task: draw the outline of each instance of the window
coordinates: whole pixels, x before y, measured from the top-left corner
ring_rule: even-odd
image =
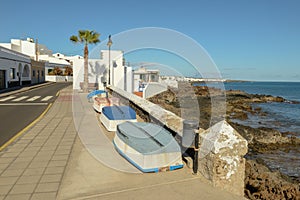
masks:
[[[44,74],[44,71],[41,71],[41,75],[43,78]]]
[[[10,71],[10,79],[15,79],[16,77],[16,72],[15,74],[16,70],[15,68],[11,68]]]
[[[32,71],[32,76],[35,77],[35,70]]]

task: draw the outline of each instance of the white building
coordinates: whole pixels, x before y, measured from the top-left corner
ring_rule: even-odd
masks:
[[[71,67],[71,63],[70,63],[64,59],[62,59],[47,55],[39,55],[39,61],[42,61],[46,62],[45,69],[46,74],[48,74],[56,67],[60,68],[64,73],[64,68],[68,66],[69,67]]]
[[[114,86],[129,92],[133,92],[132,85],[132,78],[133,76],[131,67],[126,67],[123,62],[123,52],[121,51],[111,50],[110,52],[107,50],[102,50],[100,53],[100,59],[89,59],[89,67],[88,72],[89,86],[97,89],[104,90],[104,86],[105,84]],[[73,89],[82,90],[84,71],[84,61],[83,57],[78,59],[73,59]],[[108,74],[110,70],[110,77]]]
[[[29,56],[20,53],[0,46],[0,90],[3,89],[7,88],[31,83],[31,61]]]
[[[45,45],[41,44],[36,44],[34,40],[30,38],[27,38],[27,40],[13,39],[12,38],[10,43],[0,43],[0,46],[4,47],[23,54],[27,55],[32,59],[37,61],[41,61],[45,62],[45,71],[46,75],[56,67],[58,67],[63,71],[66,66],[70,67],[72,66],[70,62],[66,61],[66,60],[67,59],[54,57],[52,54],[52,51],[48,49]]]

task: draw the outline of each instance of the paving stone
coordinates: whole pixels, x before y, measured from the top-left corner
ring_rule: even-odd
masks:
[[[20,157],[16,158],[14,162],[29,162],[34,158],[32,157]]]
[[[46,168],[29,168],[25,170],[23,174],[25,176],[35,175],[39,175],[43,174],[43,173],[45,169]]]
[[[0,195],[7,195],[13,186],[14,185],[3,185],[5,186],[1,186],[0,189]]]
[[[40,149],[40,147],[37,147],[31,146],[30,145],[24,149],[24,152],[29,151],[39,151]]]
[[[29,164],[28,168],[44,168],[48,165],[48,161],[34,161],[36,160],[32,161],[30,165]]]
[[[59,188],[60,183],[58,182],[54,183],[40,183],[37,187],[35,191],[36,192],[57,192]]]
[[[69,159],[69,155],[67,154],[65,155],[54,155],[51,160],[56,161],[56,160],[60,160],[67,161]]]
[[[55,200],[56,198],[56,194],[58,193],[54,192],[49,192],[45,193],[34,193],[32,197],[31,196],[31,200]]]
[[[66,166],[67,161],[50,161],[48,165],[48,167],[62,167]]]
[[[45,183],[56,182],[60,182],[62,177],[62,174],[46,174],[44,175],[43,175],[40,181],[40,183]]]
[[[31,196],[31,194],[12,194],[8,195],[5,199],[6,200],[29,200]]]
[[[14,162],[7,168],[10,169],[24,169],[28,166],[30,162],[28,161],[26,162]]]
[[[16,152],[12,153],[7,152],[0,157],[2,158],[15,158],[20,154],[18,153],[14,153]]]
[[[63,149],[65,150],[57,150],[54,155],[67,155],[65,154],[69,155],[71,151],[71,149],[67,150]]]
[[[13,161],[14,160],[16,159],[13,158],[1,157],[0,160],[0,165],[3,164],[7,164]]]
[[[32,175],[28,176],[24,175],[22,176],[21,176],[17,182],[17,184],[37,184],[41,178],[42,175]]]
[[[64,150],[69,150],[73,147],[70,145],[66,146],[59,146],[57,149],[57,151]]]
[[[11,185],[15,184],[15,183],[19,177],[17,176],[15,177],[0,177],[0,187],[4,186],[5,185]]]
[[[44,173],[45,174],[62,174],[64,171],[65,167],[50,167],[46,168],[46,169]]]
[[[53,145],[49,146],[43,146],[41,149],[41,151],[52,151],[56,150],[57,146],[58,145]]]
[[[33,161],[35,162],[50,161],[52,157],[52,155],[39,155],[41,156],[36,156]]]
[[[9,194],[26,194],[33,193],[34,189],[36,188],[36,184],[17,184],[16,186],[15,184]]]
[[[28,152],[23,152],[18,156],[21,157],[34,157],[37,153],[37,151],[28,151],[30,152],[26,151]]]
[[[3,177],[18,176],[20,176],[24,171],[24,169],[12,169],[8,170],[8,169],[4,171],[1,175]]]
[[[11,163],[6,163],[4,164],[0,164],[0,170],[3,170],[7,168],[10,164]]]

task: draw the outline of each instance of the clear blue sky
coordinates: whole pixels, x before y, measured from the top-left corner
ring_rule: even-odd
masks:
[[[215,62],[225,78],[255,80],[277,80],[300,81],[300,1],[296,0],[201,0],[188,1],[154,0],[149,1],[135,0],[124,0],[104,1],[100,0],[78,1],[62,1],[55,0],[49,1],[23,0],[0,0],[0,42],[9,42],[11,38],[24,38],[29,37],[38,38],[40,43],[44,44],[54,51],[69,54],[82,54],[82,46],[72,44],[69,40],[69,35],[76,34],[79,29],[91,29],[101,33],[100,40],[105,40],[109,34],[114,34],[134,28],[143,27],[161,27],[173,29],[191,37],[204,47]]]

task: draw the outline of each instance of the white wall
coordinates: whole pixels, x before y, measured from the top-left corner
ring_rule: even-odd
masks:
[[[168,87],[167,85],[159,83],[153,82],[149,82],[146,86],[143,93],[143,98],[145,99],[153,96],[162,92],[167,91]]]
[[[3,48],[11,49],[11,44],[9,43],[0,43],[0,46],[5,47]]]
[[[104,50],[100,52],[102,56],[99,56],[103,59],[89,59],[89,83],[98,83],[98,89],[104,90],[103,83],[104,81],[108,82],[109,50]],[[120,89],[124,89],[124,75],[123,56],[123,52],[119,51],[111,50],[110,54],[111,66],[111,85],[114,85]],[[84,59],[73,59],[73,78],[74,76],[73,85],[73,89],[80,89],[80,82],[83,82],[84,66]],[[132,68],[128,67],[127,72],[127,91],[132,92]]]
[[[21,75],[21,81],[31,80],[31,67],[30,60],[29,56],[19,53],[3,47],[0,47],[0,70],[4,70],[6,71],[5,74],[6,87],[8,87],[8,82],[13,81],[18,81],[19,79],[17,75],[17,73],[22,74],[23,72],[24,67],[26,64],[29,68],[29,76],[27,77],[22,77]],[[14,77],[16,78],[10,77],[11,68],[12,70],[13,68],[15,72]]]
[[[51,76],[53,75],[49,76],[51,75],[46,75],[45,79],[46,81],[55,82],[71,82],[73,81],[73,77],[71,76],[53,76],[55,75]]]

